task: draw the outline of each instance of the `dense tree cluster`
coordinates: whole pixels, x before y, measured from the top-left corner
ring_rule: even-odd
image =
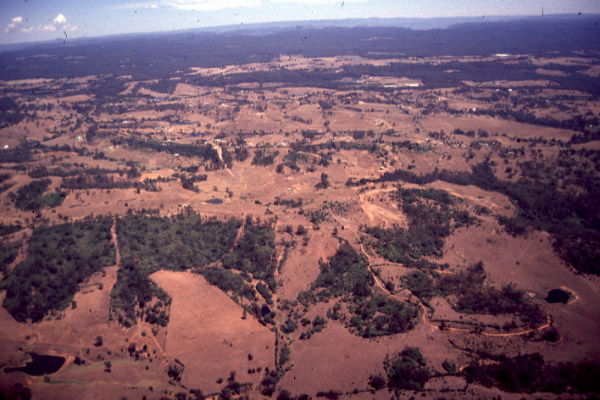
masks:
[[[433,373],[427,366],[427,362],[420,352],[419,348],[413,347],[406,347],[394,357],[385,357],[384,366],[388,379],[388,388],[398,393],[403,390],[422,390],[426,382],[432,377]]]
[[[7,270],[7,266],[15,260],[18,254],[19,249],[21,244],[18,242],[13,243],[0,244],[0,272],[5,273]]]
[[[110,231],[112,220],[108,218],[98,218],[75,223],[52,226],[43,226],[35,229],[30,239],[27,258],[16,266],[12,272],[0,283],[0,290],[6,290],[6,297],[3,304],[18,322],[32,321],[37,323],[50,313],[54,313],[63,309],[69,305],[80,284],[93,273],[115,262],[115,251],[112,245]]]
[[[64,200],[67,194],[64,192],[58,191],[48,194],[44,194],[51,184],[50,179],[43,179],[39,180],[35,180],[26,185],[20,187],[16,193],[12,192],[8,196],[14,203],[17,208],[27,211],[35,211],[47,207],[53,208],[59,206]]]
[[[375,246],[376,252],[390,261],[402,263],[408,267],[439,267],[422,257],[426,256],[441,257],[445,239],[458,227],[474,223],[475,219],[466,211],[456,210],[457,199],[449,195],[446,191],[433,189],[405,189],[400,187],[392,196],[401,203],[401,209],[410,221],[408,229],[397,227],[390,229],[378,227],[368,227],[365,231],[377,239]]]
[[[170,218],[162,218],[157,216],[135,215],[128,215],[118,220],[117,229],[123,265],[118,274],[117,282],[111,294],[113,299],[112,306],[114,311],[122,311],[119,317],[123,323],[130,324],[134,323],[140,311],[136,311],[137,306],[142,313],[144,309],[151,314],[159,313],[158,317],[148,317],[150,323],[156,319],[163,321],[165,317],[159,318],[170,300],[147,276],[160,269],[180,271],[203,266],[219,259],[233,247],[235,236],[242,222],[234,219],[224,222],[213,219],[203,220],[199,214],[183,213]],[[160,300],[151,306],[150,303],[155,296]]]
[[[244,234],[240,239],[236,247],[223,258],[223,266],[228,269],[234,269],[252,274],[254,279],[262,280],[266,282],[271,290],[274,291],[276,286],[274,276],[274,272],[276,267],[275,250],[275,233],[269,224],[247,218],[244,228]]]
[[[529,179],[523,179],[516,182],[504,181],[497,178],[488,162],[483,162],[472,167],[472,172],[453,172],[445,170],[419,175],[410,171],[398,169],[393,172],[386,172],[380,178],[373,180],[362,179],[358,183],[352,182],[346,183],[352,185],[373,182],[393,182],[402,181],[423,185],[439,180],[460,185],[474,185],[485,190],[496,191],[509,197],[517,207],[518,215],[512,219],[501,218],[500,222],[507,226],[511,233],[525,232],[524,226],[547,231],[553,235],[554,241],[553,245],[558,255],[580,272],[600,274],[600,230],[595,222],[599,219],[600,201],[599,189],[592,178],[579,183],[583,185],[582,191],[561,191],[552,185]],[[380,233],[374,231],[370,234],[376,235]]]
[[[318,302],[326,302],[333,298],[344,297],[350,301],[349,310],[353,317],[345,324],[359,336],[368,337],[395,334],[408,331],[414,326],[414,321],[418,314],[418,309],[412,305],[401,303],[373,292],[374,278],[368,270],[368,262],[364,254],[360,254],[347,243],[343,243],[338,249],[335,255],[330,258],[328,262],[320,262],[321,272],[309,290],[301,292],[298,297],[299,302],[306,305]]]
[[[515,393],[527,393],[542,392],[579,394],[600,393],[600,384],[598,380],[600,373],[600,363],[593,361],[547,363],[539,353],[509,357],[501,356],[496,358],[493,363],[471,364],[462,371],[468,382],[473,382],[489,387],[493,386],[505,391]]]
[[[267,166],[272,165],[275,161],[276,157],[279,155],[279,151],[270,151],[262,149],[257,149],[254,154],[253,159],[251,163],[253,165],[263,166]]]
[[[449,303],[458,311],[464,313],[493,314],[491,315],[506,314],[519,316],[525,325],[532,327],[538,326],[546,321],[546,317],[540,307],[528,300],[526,294],[510,285],[506,285],[499,289],[484,284],[485,276],[484,265],[480,262],[470,266],[463,273],[453,274],[447,274],[427,273],[423,271],[414,271],[402,277],[402,282],[416,296],[426,303],[434,296],[441,296],[454,299]]]

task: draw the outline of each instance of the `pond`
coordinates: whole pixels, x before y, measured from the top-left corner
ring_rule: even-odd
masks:
[[[215,198],[214,199],[210,199],[205,201],[206,203],[213,204],[222,204],[224,200]]]
[[[4,373],[19,372],[23,372],[29,375],[36,376],[41,376],[47,374],[51,374],[59,370],[64,363],[66,359],[60,356],[42,355],[32,352],[30,354],[32,361],[28,362],[25,366],[17,367],[9,367],[4,369]]]
[[[560,289],[553,289],[548,292],[547,298],[546,296],[545,300],[549,303],[560,303],[567,304],[571,296],[568,292]]]

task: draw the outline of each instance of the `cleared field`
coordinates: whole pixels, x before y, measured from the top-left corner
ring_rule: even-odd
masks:
[[[247,369],[259,367],[274,367],[275,335],[268,328],[263,326],[250,316],[242,320],[243,309],[217,288],[208,284],[201,275],[185,272],[158,271],[150,277],[173,298],[166,342],[165,357],[180,360],[185,366],[182,382],[185,386],[192,388],[201,388],[206,393],[219,392],[221,385],[216,383],[219,378],[226,379],[234,370],[239,381],[258,383],[261,374],[248,374]],[[253,359],[249,360],[248,354],[252,354]]]

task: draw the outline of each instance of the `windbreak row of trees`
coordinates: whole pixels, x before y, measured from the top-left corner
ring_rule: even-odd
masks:
[[[223,163],[220,158],[218,152],[209,144],[199,145],[185,144],[169,142],[162,142],[151,140],[142,140],[132,137],[127,138],[116,138],[111,140],[113,145],[126,145],[132,149],[141,150],[147,150],[157,152],[163,152],[175,155],[176,154],[187,157],[199,158],[203,160],[211,163],[211,166],[217,169],[223,167]]]

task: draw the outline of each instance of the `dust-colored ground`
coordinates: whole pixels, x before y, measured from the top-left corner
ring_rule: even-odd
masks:
[[[159,81],[137,81],[122,75],[123,90],[106,110],[97,110],[92,94],[80,94],[104,78],[91,76],[70,81],[77,94],[64,90],[59,80],[31,80],[0,82],[6,94],[36,109],[36,114],[0,130],[0,148],[14,149],[25,139],[32,142],[31,161],[24,163],[3,162],[1,168],[11,186],[0,194],[0,223],[22,223],[23,231],[2,238],[2,242],[23,242],[19,256],[8,272],[27,255],[27,239],[36,225],[76,220],[92,215],[123,215],[131,211],[154,210],[165,217],[177,214],[188,206],[201,214],[222,219],[250,216],[274,220],[277,260],[275,303],[277,334],[273,325],[262,325],[224,293],[196,273],[158,271],[150,278],[172,297],[169,326],[159,329],[142,321],[127,330],[109,318],[110,293],[116,281],[121,260],[84,281],[74,299],[77,305],[37,324],[17,323],[4,308],[0,308],[0,367],[23,365],[28,359],[27,351],[66,356],[66,364],[49,378],[0,373],[0,388],[20,383],[30,387],[35,398],[173,398],[176,393],[199,387],[205,394],[220,392],[233,370],[239,382],[253,383],[249,398],[264,398],[259,389],[266,367],[275,370],[275,348],[288,344],[292,354],[277,388],[315,396],[320,391],[339,390],[344,398],[389,399],[390,391],[366,392],[370,375],[384,374],[383,361],[406,346],[418,346],[432,369],[443,374],[442,362],[448,358],[462,368],[475,358],[458,347],[510,355],[539,352],[548,361],[599,360],[600,314],[600,281],[595,277],[573,272],[553,251],[551,235],[534,230],[525,237],[510,237],[498,223],[496,215],[514,216],[518,211],[507,195],[438,181],[423,186],[444,190],[461,200],[457,206],[472,213],[484,206],[490,213],[477,216],[478,223],[458,229],[445,241],[442,258],[433,260],[451,266],[440,273],[453,274],[480,260],[485,264],[486,283],[498,288],[512,283],[540,305],[561,338],[555,343],[538,340],[548,323],[528,331],[517,327],[506,335],[490,328],[476,334],[466,323],[500,325],[513,321],[513,315],[464,315],[455,311],[445,297],[432,298],[430,308],[401,286],[401,277],[413,270],[375,255],[363,230],[367,226],[410,228],[410,222],[390,195],[400,182],[347,184],[348,180],[372,180],[399,168],[420,175],[442,170],[467,173],[478,163],[488,159],[498,179],[517,181],[522,175],[522,161],[553,162],[578,131],[517,122],[512,119],[479,115],[476,111],[516,105],[536,116],[568,119],[578,115],[599,116],[600,103],[585,93],[555,89],[551,77],[565,77],[555,64],[586,67],[583,73],[598,77],[598,67],[584,57],[540,58],[525,56],[398,58],[371,60],[348,56],[312,59],[284,54],[268,63],[192,69],[190,74],[208,77],[282,68],[306,71],[364,64],[379,66],[393,62],[437,64],[479,61],[526,62],[539,66],[537,80],[474,82],[459,88],[428,89],[423,79],[363,76],[352,83],[357,89],[341,91],[312,87],[289,87],[276,83],[247,82],[233,87],[202,87],[178,80],[169,93],[148,88]],[[319,261],[327,261],[343,241],[368,254],[370,273],[378,272],[373,290],[395,299],[420,305],[421,312],[415,328],[408,333],[368,340],[352,334],[341,322],[328,318],[326,328],[305,340],[299,338],[304,326],[285,336],[280,329],[289,314],[283,307],[294,303],[301,292],[310,288],[320,272]],[[133,182],[156,180],[157,191],[112,188],[69,190],[62,205],[34,212],[15,209],[13,198],[19,188],[36,179],[28,174],[38,166],[73,168],[82,166],[112,169],[111,176]],[[167,144],[210,144],[220,154],[246,148],[249,158],[215,170],[200,157],[133,149],[110,141],[134,136]],[[464,377],[444,375],[428,381],[425,392],[406,392],[406,397],[443,398],[554,398],[549,394],[511,394],[466,383]],[[568,304],[547,304],[544,299],[549,289],[564,288],[573,296]],[[179,176],[191,167],[198,167],[196,174],[208,177],[194,183],[194,190],[184,189]],[[272,165],[258,166],[251,163],[256,151],[279,152]],[[324,317],[336,301],[309,306],[305,316],[312,321],[318,315]],[[297,162],[298,171],[287,165],[277,172],[286,155],[297,151],[308,159]],[[169,382],[168,366],[185,365],[181,382]],[[599,140],[570,145],[572,149],[599,150]],[[32,89],[47,89],[54,94],[32,99],[23,94]],[[137,360],[126,351],[131,343],[147,349]],[[50,191],[61,190],[62,177],[51,175]],[[448,330],[439,330],[438,318],[455,321]],[[301,206],[275,205],[277,200],[301,200]],[[100,134],[90,140],[85,135],[93,124]],[[134,164],[141,175],[129,179],[127,171]],[[311,213],[323,211],[323,221],[311,221]],[[329,187],[315,188],[326,173]],[[473,132],[472,137],[452,133],[457,129]],[[397,285],[393,293],[384,286],[387,280]],[[306,228],[307,234],[295,234],[299,224]],[[94,347],[96,336],[103,336],[103,345]],[[221,199],[222,204],[208,204],[210,199]],[[76,356],[85,361],[81,366],[74,363]],[[76,109],[89,106],[85,116]],[[422,187],[403,182],[404,187]],[[113,229],[113,244],[119,242]]]
[[[182,384],[191,388],[200,388],[204,391],[210,393],[219,391],[221,385],[216,383],[219,378],[227,379],[231,371],[235,371],[239,381],[258,384],[261,378],[261,374],[248,374],[247,370],[253,367],[273,368],[275,345],[275,334],[251,317],[242,320],[242,309],[230,298],[217,288],[207,283],[201,275],[184,272],[159,271],[150,277],[173,297],[165,351],[165,356],[178,359],[186,366]],[[253,360],[249,360],[248,354],[252,354]]]

